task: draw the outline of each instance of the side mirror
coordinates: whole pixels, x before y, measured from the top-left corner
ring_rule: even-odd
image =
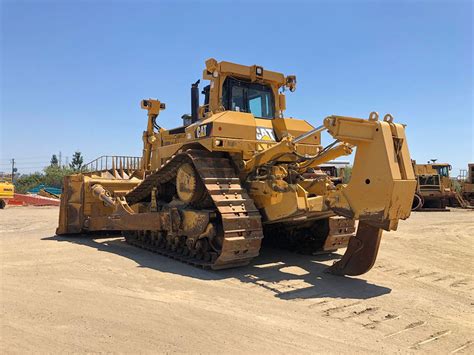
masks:
[[[294,75],[290,75],[286,77],[286,82],[285,86],[292,92],[294,92],[296,88],[296,76]]]

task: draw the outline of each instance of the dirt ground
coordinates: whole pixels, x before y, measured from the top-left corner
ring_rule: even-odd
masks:
[[[1,278],[1,328],[0,351],[4,353],[35,352],[117,352],[256,353],[302,353],[317,352],[334,353],[389,352],[472,353],[474,337],[473,309],[474,212],[461,210],[413,213],[410,219],[400,223],[399,231],[385,234],[375,268],[361,277],[345,278],[325,274],[322,270],[334,260],[321,256],[303,256],[280,250],[264,249],[254,263],[244,268],[214,272],[199,269],[128,245],[119,237],[96,238],[82,237],[65,238],[55,236],[58,207],[10,207],[0,212]]]

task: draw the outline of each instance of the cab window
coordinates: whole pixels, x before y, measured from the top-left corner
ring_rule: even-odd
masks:
[[[449,177],[449,171],[447,166],[437,166],[436,169],[437,170],[439,175],[445,177]]]
[[[244,88],[235,86],[233,88],[232,86],[231,105],[231,109],[232,111],[245,112],[244,97]]]
[[[273,93],[271,87],[258,83],[253,83],[229,77],[226,80],[223,87],[223,104],[227,111],[228,110],[251,113],[258,118],[265,118],[270,119],[274,118],[274,102]]]
[[[271,92],[267,91],[251,89],[248,89],[248,94],[249,110],[254,116],[262,118],[273,118],[273,108],[271,105]]]

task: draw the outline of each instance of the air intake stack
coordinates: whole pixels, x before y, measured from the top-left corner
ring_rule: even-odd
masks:
[[[198,121],[199,119],[198,115],[199,105],[199,87],[200,80],[199,80],[192,84],[191,91],[191,122],[193,123]]]

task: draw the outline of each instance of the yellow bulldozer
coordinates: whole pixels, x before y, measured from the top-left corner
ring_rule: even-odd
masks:
[[[447,163],[436,163],[436,159],[433,159],[426,164],[417,164],[416,161],[413,161],[414,170],[417,181],[417,187],[412,206],[412,210],[417,211],[448,211],[445,207],[452,206],[459,206],[460,195],[456,191],[452,181],[450,177],[451,165]]]
[[[120,231],[130,244],[201,267],[219,269],[245,265],[258,256],[263,238],[276,241],[282,245],[304,253],[329,252],[347,246],[346,253],[327,270],[336,275],[360,275],[371,269],[376,258],[383,230],[396,230],[399,220],[409,218],[416,184],[403,125],[394,122],[389,113],[381,120],[375,111],[366,119],[332,115],[324,119],[321,126],[315,128],[305,120],[285,117],[287,91],[293,92],[296,88],[296,77],[268,70],[258,65],[248,66],[210,59],[205,62],[202,79],[210,81],[202,90],[205,102],[199,103],[199,80],[191,86],[191,114],[182,115],[183,125],[172,130],[159,126],[158,116],[167,106],[157,99],[143,99],[140,106],[147,111],[147,126],[143,134],[143,152],[141,157],[102,157],[88,164],[83,172],[65,177],[57,234],[90,233],[100,231]],[[341,156],[350,154],[356,150],[350,183],[335,185],[319,166]],[[336,140],[325,148],[321,143],[321,134],[325,130]]]

